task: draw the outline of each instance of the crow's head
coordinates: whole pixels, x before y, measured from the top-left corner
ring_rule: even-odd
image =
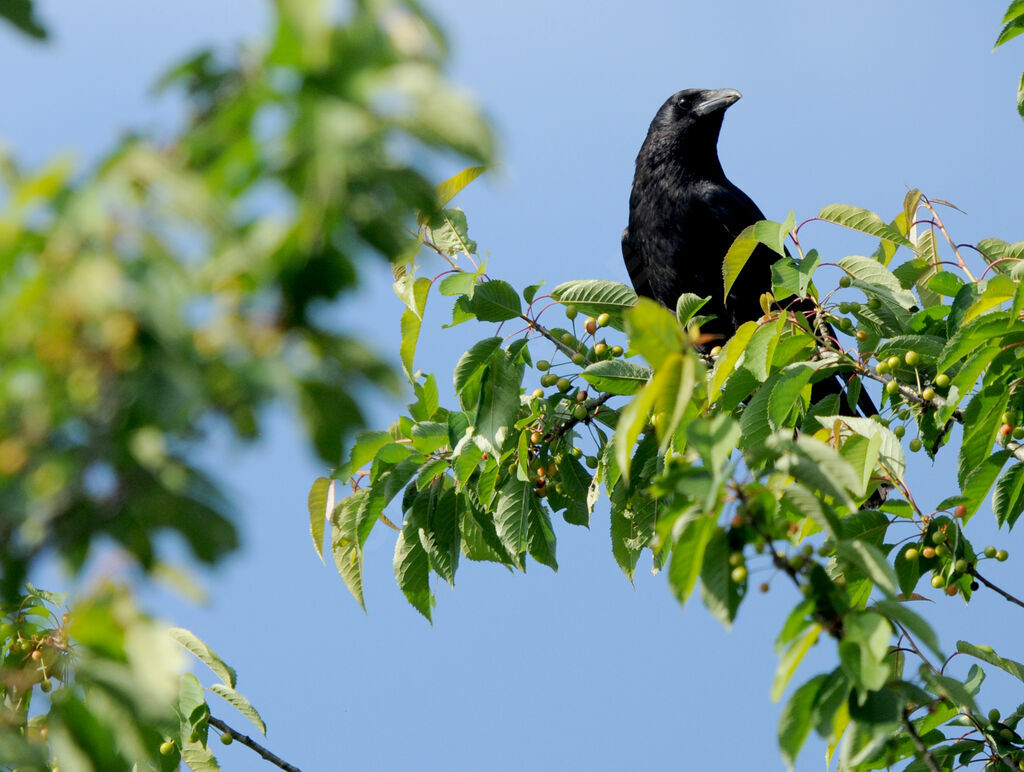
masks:
[[[673,95],[663,104],[652,122],[648,135],[648,142],[654,142],[666,149],[670,147],[677,152],[684,151],[688,153],[715,149],[725,110],[742,96],[736,89],[686,89]]]

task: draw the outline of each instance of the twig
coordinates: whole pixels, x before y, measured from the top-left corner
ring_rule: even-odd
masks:
[[[579,419],[572,417],[568,420],[561,423],[553,429],[548,438],[549,443],[553,442],[565,434],[576,425],[587,419]],[[603,393],[600,397],[590,400],[585,403],[589,418],[594,411],[615,395],[608,393]]]
[[[254,751],[266,760],[287,772],[302,772],[298,768],[285,761],[249,737],[236,731],[223,721],[211,715],[208,719],[208,723]]]
[[[970,566],[968,573],[990,589],[996,592],[1012,603],[1024,608],[1024,602],[995,585],[978,573],[975,568]]]
[[[570,358],[578,352],[564,343],[536,320],[531,318],[524,314],[520,314],[518,317],[527,322],[530,328],[535,330],[553,343],[564,353]]]
[[[925,764],[931,772],[942,772],[939,764],[921,738],[918,734],[909,717],[908,711],[904,709],[902,723],[914,746],[918,756]]]

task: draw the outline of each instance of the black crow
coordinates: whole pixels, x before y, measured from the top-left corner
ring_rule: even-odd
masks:
[[[742,96],[736,89],[688,89],[675,93],[657,111],[636,160],[636,169],[629,204],[629,223],[622,237],[622,250],[627,269],[637,293],[654,299],[673,310],[684,291],[712,299],[699,312],[717,317],[701,325],[701,332],[718,337],[723,343],[742,323],[762,317],[761,295],[772,290],[771,266],[781,256],[767,247],[758,244],[725,298],[723,292],[722,262],[734,240],[745,228],[765,218],[758,206],[726,177],[718,158],[717,143],[725,111]],[[839,380],[829,378],[816,384],[812,397],[815,402],[829,394],[843,393]],[[863,390],[858,405],[867,416],[878,412]],[[789,308],[806,312],[814,308],[810,301],[790,303]],[[849,413],[846,399],[840,399],[840,410]]]

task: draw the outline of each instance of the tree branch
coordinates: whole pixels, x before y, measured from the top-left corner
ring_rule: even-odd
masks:
[[[929,749],[918,734],[909,717],[909,713],[904,709],[902,722],[904,728],[908,734],[914,746],[918,756],[925,764],[931,772],[942,772],[941,768]]]
[[[233,729],[223,721],[211,715],[208,719],[208,723],[254,751],[266,760],[287,772],[302,772],[298,768],[285,761],[249,737]]]
[[[994,584],[979,574],[973,566],[970,566],[968,573],[990,589],[996,592],[1009,601],[1019,606],[1024,607],[1024,602]]]

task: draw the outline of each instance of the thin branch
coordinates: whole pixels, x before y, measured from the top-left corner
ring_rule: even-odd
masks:
[[[266,760],[287,772],[302,772],[298,768],[285,761],[249,737],[233,729],[223,721],[211,715],[208,719],[208,723],[254,751]]]
[[[902,722],[904,728],[908,734],[916,750],[918,756],[925,764],[931,772],[942,772],[941,768],[929,749],[918,734],[909,717],[908,711],[904,710]]]
[[[996,592],[1002,596],[1007,600],[1019,606],[1024,607],[1024,602],[995,585],[978,573],[972,565],[967,572],[990,589]]]

